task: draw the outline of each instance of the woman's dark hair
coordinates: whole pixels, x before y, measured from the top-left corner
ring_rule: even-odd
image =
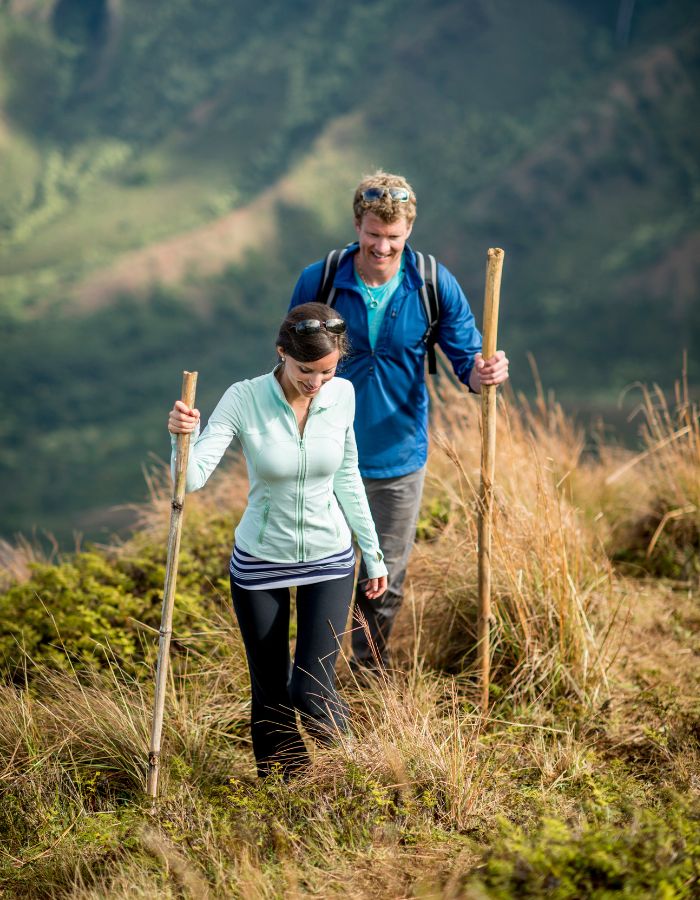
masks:
[[[341,359],[350,351],[347,333],[337,334],[329,332],[323,327],[318,332],[310,334],[298,334],[294,327],[297,323],[307,320],[323,321],[342,318],[337,311],[327,305],[315,302],[308,302],[291,309],[282,323],[276,341],[276,346],[280,346],[287,355],[300,362],[313,362],[326,356],[337,349]]]

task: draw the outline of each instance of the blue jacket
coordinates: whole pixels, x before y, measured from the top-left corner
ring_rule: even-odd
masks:
[[[423,339],[428,323],[419,291],[422,284],[413,252],[407,244],[405,251],[405,276],[389,303],[373,351],[369,342],[366,305],[354,277],[353,257],[358,247],[350,248],[341,261],[334,280],[336,291],[334,306],[347,322],[351,351],[337,373],[353,382],[356,398],[355,430],[361,475],[370,478],[388,478],[408,474],[422,467],[426,462],[428,445],[428,395],[425,379],[426,346]],[[481,352],[481,336],[466,298],[453,275],[444,266],[438,265],[440,316],[437,342],[451,362],[456,376],[467,386],[476,353]],[[315,300],[320,286],[324,260],[306,267],[296,285],[289,307]]]

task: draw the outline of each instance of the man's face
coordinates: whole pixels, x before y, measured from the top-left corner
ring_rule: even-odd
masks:
[[[404,247],[412,229],[403,215],[389,224],[371,212],[366,212],[361,221],[355,223],[359,244],[357,258],[363,277],[370,283],[384,283],[394,276],[398,270]]]

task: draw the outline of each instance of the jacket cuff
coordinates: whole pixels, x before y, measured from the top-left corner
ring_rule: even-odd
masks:
[[[384,557],[381,551],[377,550],[367,554],[363,553],[363,557],[368,576],[370,578],[378,578],[389,574],[384,561]]]
[[[195,427],[194,431],[191,434],[191,443],[197,440],[200,434],[201,427],[199,421]],[[171,443],[171,447],[173,451],[177,449],[177,434],[169,433]]]

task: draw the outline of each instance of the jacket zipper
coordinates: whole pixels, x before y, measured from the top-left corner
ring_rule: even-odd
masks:
[[[306,456],[303,437],[299,438],[299,450],[300,456],[299,471],[297,483],[297,513],[296,517],[297,525],[297,557],[301,562],[305,561],[304,524],[304,509],[303,488],[306,471]]]

